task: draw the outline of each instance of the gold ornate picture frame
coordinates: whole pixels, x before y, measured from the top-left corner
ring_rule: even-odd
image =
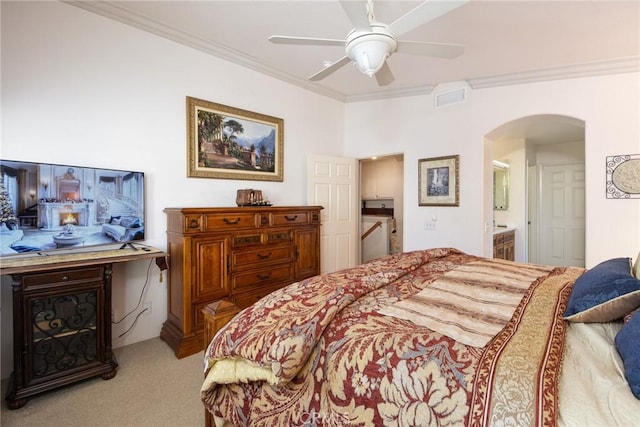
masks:
[[[419,206],[459,206],[459,155],[448,156],[420,159],[418,161],[418,174]]]
[[[270,116],[187,96],[187,177],[269,181],[283,181],[283,142],[284,126],[283,119]]]

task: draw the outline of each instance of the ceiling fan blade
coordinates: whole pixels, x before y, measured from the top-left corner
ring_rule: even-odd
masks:
[[[333,46],[344,46],[346,42],[345,40],[330,39],[322,38],[299,37],[289,36],[281,36],[276,35],[268,37],[270,42],[277,44],[304,45],[310,45]]]
[[[343,8],[356,30],[364,30],[368,31],[371,29],[369,20],[368,15],[367,4],[365,1],[361,0],[356,1],[352,0],[339,0]]]
[[[431,1],[427,0],[422,3],[401,17],[396,20],[388,26],[388,30],[397,37],[410,31],[459,7],[464,5],[471,0],[439,1]]]
[[[320,71],[309,77],[309,80],[314,81],[318,81],[323,79],[345,65],[351,62],[351,58],[345,56],[340,59],[334,62]]]
[[[414,41],[398,41],[397,52],[406,54],[427,56],[441,58],[455,58],[461,55],[464,51],[464,46],[455,44],[438,43]]]
[[[385,61],[382,67],[378,71],[375,75],[377,82],[379,86],[385,86],[390,84],[394,81],[394,77],[389,66],[387,62]]]

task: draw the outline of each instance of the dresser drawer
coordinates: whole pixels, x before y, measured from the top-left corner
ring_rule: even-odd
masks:
[[[290,262],[294,259],[294,255],[292,246],[289,245],[285,246],[266,246],[253,250],[233,251],[232,254],[231,269],[234,271],[241,269],[246,269],[269,264]]]
[[[44,285],[80,282],[101,281],[103,278],[103,267],[93,267],[91,268],[84,268],[54,272],[27,274],[23,276],[22,282],[25,290],[31,287],[36,287]]]
[[[281,213],[273,213],[273,226],[294,225],[309,224],[310,222],[309,212],[301,211],[291,211],[293,212]]]
[[[226,229],[234,230],[240,228],[251,228],[256,227],[256,216],[254,213],[246,212],[229,212],[231,213],[219,214],[210,214],[205,216],[205,224],[204,231],[223,231]]]
[[[234,235],[232,239],[232,247],[236,248],[239,247],[261,245],[263,241],[263,237],[262,233],[258,232],[259,233],[247,234],[242,234]]]
[[[204,225],[204,219],[203,215],[189,214],[184,216],[183,231],[185,233],[193,232],[197,232],[201,231]]]
[[[290,242],[293,242],[293,231],[289,230],[280,230],[278,231],[270,231],[265,234],[265,243],[270,244]]]
[[[232,284],[232,292],[239,292],[251,289],[258,289],[265,286],[283,282],[288,283],[294,281],[294,268],[293,264],[286,264],[284,265],[271,267],[247,272],[233,273],[231,278]]]

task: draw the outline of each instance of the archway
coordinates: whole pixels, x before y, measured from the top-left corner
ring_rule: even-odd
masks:
[[[493,210],[493,179],[487,180],[491,185],[485,188],[486,212],[490,212],[489,222],[507,225],[516,229],[515,259],[521,262],[535,262],[556,265],[571,265],[584,266],[585,219],[584,214],[584,172],[585,122],[576,118],[560,115],[543,114],[519,118],[505,123],[485,135],[485,160],[486,170],[492,171],[492,160],[501,160],[509,165],[509,208],[502,211]],[[557,212],[562,212],[564,218],[558,217]]]

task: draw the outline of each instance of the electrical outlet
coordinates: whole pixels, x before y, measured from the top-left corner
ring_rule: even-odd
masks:
[[[425,230],[431,230],[429,231],[435,230],[437,229],[435,221],[426,221],[425,226]]]
[[[150,315],[152,312],[152,305],[150,301],[143,303],[143,314],[146,315]]]

